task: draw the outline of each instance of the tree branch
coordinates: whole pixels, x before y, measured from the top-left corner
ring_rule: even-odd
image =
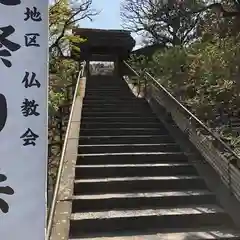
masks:
[[[60,45],[60,42],[63,37],[64,37],[67,30],[68,29],[74,24],[77,22],[86,18],[87,18],[91,20],[93,19],[91,18],[99,14],[99,12],[91,8],[92,0],[89,0],[82,2],[80,6],[76,7],[74,7],[70,10],[71,12],[70,16],[65,20],[61,31],[56,39],[49,47],[49,51],[50,53],[56,48],[59,52],[62,57],[63,55]],[[59,1],[54,4],[60,5],[59,4],[60,1]],[[53,5],[52,10],[54,7]],[[78,17],[76,16],[81,15]]]
[[[223,4],[217,3],[213,3],[215,4],[211,4],[201,9],[191,12],[189,13],[194,14],[204,12],[208,10],[213,10],[219,13],[221,17],[225,18],[232,17],[240,16],[240,11],[226,11],[222,5]]]

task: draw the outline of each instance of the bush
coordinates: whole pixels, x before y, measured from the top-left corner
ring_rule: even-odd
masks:
[[[240,62],[240,44],[239,37],[227,37],[223,39],[218,38],[203,42],[197,42],[187,47],[174,47],[167,49],[161,50],[155,53],[151,62],[147,62],[143,57],[139,59],[131,58],[131,64],[137,69],[146,69],[152,73],[171,93],[210,127],[218,131],[223,138],[231,145],[237,148],[240,147],[238,133],[234,132],[229,124],[234,116],[239,116],[240,102],[239,84],[240,82],[240,72],[239,68]]]

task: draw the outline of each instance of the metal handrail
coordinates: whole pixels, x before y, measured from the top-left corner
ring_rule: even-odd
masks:
[[[240,160],[240,158],[237,153],[233,150],[232,150],[230,146],[225,143],[218,135],[214,133],[199,119],[182,104],[161,84],[150,74],[147,72],[144,73],[154,82],[158,88],[159,88],[167,94],[169,98],[175,102],[186,114],[190,116],[190,119],[193,119],[205,130],[214,138],[226,149],[227,149],[229,153],[237,159]],[[125,65],[134,73],[139,77],[140,75],[125,61],[124,60]],[[230,159],[229,161],[231,162],[232,160]]]
[[[125,61],[123,61],[126,66],[127,64],[127,66],[138,78],[137,85],[138,83],[139,87],[137,97],[139,96],[141,90],[140,87],[140,77],[141,77],[139,73],[132,68],[130,67],[132,66],[128,65],[129,64]],[[145,88],[144,86],[145,89],[146,87],[146,81],[144,81]],[[132,90],[134,88],[133,86]]]
[[[69,135],[71,122],[73,115],[73,111],[76,99],[78,94],[80,81],[83,75],[84,75],[85,65],[85,61],[81,67],[81,71],[80,69],[78,77],[76,84],[71,110],[67,127],[66,133],[62,150],[61,157],[59,164],[56,182],[55,186],[54,191],[53,197],[47,221],[46,238],[44,239],[48,240],[50,239],[52,228],[53,222],[56,206],[57,200],[60,184],[63,168],[65,155],[66,151],[67,143]]]

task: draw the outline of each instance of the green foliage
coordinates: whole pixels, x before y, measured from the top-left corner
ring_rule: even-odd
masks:
[[[71,83],[73,74],[78,70],[78,64],[74,60],[64,57],[64,55],[69,54],[69,51],[74,48],[74,50],[80,53],[80,48],[75,45],[82,42],[85,40],[77,36],[73,36],[71,33],[71,29],[75,26],[75,22],[72,21],[72,17],[75,13],[75,10],[71,8],[69,0],[55,0],[50,7],[49,12],[49,35],[50,49],[49,70],[50,74],[49,85],[49,112],[50,116],[55,114],[60,104],[63,103],[66,98],[65,93],[65,86]]]
[[[240,72],[237,66],[239,65],[239,55],[237,54],[240,50],[240,43],[236,44],[236,39],[230,38],[225,38],[213,44],[210,42],[198,42],[191,45],[191,47],[185,48],[176,47],[158,52],[153,56],[153,61],[150,65],[154,66],[151,70],[158,79],[173,92],[175,96],[181,100],[202,119],[208,119],[209,123],[214,122],[215,116],[219,109],[237,109],[239,102],[239,91],[237,82],[235,81]]]
[[[148,62],[141,56],[141,60],[132,58],[130,62],[137,69],[145,69],[149,71],[177,98],[211,128],[218,132],[227,143],[237,150],[240,149],[240,141],[239,134],[232,129],[220,114],[224,114],[231,117],[239,116],[240,108],[240,72],[239,68],[240,62],[240,42],[238,36],[228,36],[224,38],[215,36],[214,41],[198,41],[187,47],[175,47],[159,51],[154,54],[152,62]]]
[[[77,36],[73,36],[72,31],[77,26],[77,22],[87,17],[93,16],[97,14],[91,7],[91,0],[83,0],[79,1],[75,0],[74,1],[64,0],[55,0],[53,4],[50,5],[49,14],[49,39],[50,45],[49,49],[50,55],[55,57],[62,56],[60,57],[66,56],[66,53],[69,53],[70,50],[73,49],[78,52],[80,52],[79,44],[87,40]]]
[[[147,70],[151,69],[152,65],[152,63],[148,60],[149,59],[143,56],[144,55],[138,56],[132,54],[130,57],[130,59],[128,61],[129,63],[133,68],[138,70],[138,73],[141,73],[145,71],[146,70]]]
[[[49,101],[48,99],[49,103],[48,107],[49,112],[49,116],[55,116],[61,103],[64,101],[64,94],[62,93],[56,93],[52,90],[50,90],[49,93]]]
[[[86,11],[89,8],[76,8],[77,10],[71,8],[68,0],[55,0],[49,10],[49,50],[49,94],[48,103],[49,125],[49,135],[48,133],[49,142],[48,176],[48,185],[49,193],[53,192],[53,188],[56,178],[57,171],[61,153],[60,137],[58,127],[60,114],[59,113],[59,107],[66,101],[67,97],[66,86],[73,83],[76,79],[76,72],[79,68],[78,62],[74,61],[65,55],[70,56],[69,52],[72,48],[80,54],[80,48],[75,45],[77,45],[85,40],[79,37],[74,36],[71,34],[71,30],[75,25],[75,18],[73,19],[74,14]],[[64,129],[66,122],[68,115],[65,119],[62,120]],[[49,199],[48,201],[51,202],[51,193]],[[82,0],[80,4],[84,4]]]
[[[62,60],[64,59],[54,58],[50,60],[50,65],[49,63],[50,68],[49,87],[49,116],[54,116],[56,113],[59,107],[66,99],[66,86],[72,83],[74,76],[78,69],[78,63],[73,60],[68,59]]]

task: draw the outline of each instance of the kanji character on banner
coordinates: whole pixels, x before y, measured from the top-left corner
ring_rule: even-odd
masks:
[[[17,43],[14,43],[6,38],[15,32],[15,28],[13,26],[9,25],[10,26],[2,27],[0,28],[0,32],[2,32],[2,34],[0,34],[0,49],[2,49],[4,47],[7,49],[0,50],[0,57],[2,61],[7,67],[11,67],[12,65],[11,61],[8,60],[4,57],[9,57],[11,56],[11,52],[10,51],[14,52],[15,51],[19,50],[21,46]]]
[[[36,103],[35,100],[29,100],[25,98],[25,99],[22,104],[21,109],[23,116],[27,117],[32,115],[37,116],[41,115],[37,112],[37,107],[40,105]]]
[[[2,131],[6,123],[7,117],[7,102],[5,96],[2,94],[0,94],[0,132]]]
[[[37,144],[35,143],[37,138],[39,138],[39,136],[33,132],[29,127],[26,132],[20,137],[24,141],[23,146],[33,145],[34,146]]]
[[[21,4],[21,0],[0,0],[0,4],[11,6],[13,6]]]
[[[36,78],[36,73],[32,72],[31,78],[29,79],[30,72],[29,74],[29,72],[25,72],[25,75],[22,81],[22,83],[24,83],[25,88],[27,88],[35,86],[38,88],[40,88],[41,84],[40,83]]]
[[[29,20],[30,19],[37,22],[42,21],[41,14],[37,9],[36,6],[35,8],[34,6],[32,11],[31,9],[27,7],[26,10],[26,12],[24,13],[26,16],[24,20],[25,21]]]
[[[14,193],[14,189],[9,186],[0,186],[0,194],[13,195]],[[9,206],[7,202],[1,198],[0,199],[0,208],[3,213],[8,213],[9,209]],[[5,175],[1,174],[0,175],[0,182],[3,182],[7,180],[7,177]]]
[[[40,46],[37,42],[37,37],[41,35],[37,33],[27,33],[29,34],[25,34],[25,46],[29,47],[32,46],[36,47],[40,47]]]

